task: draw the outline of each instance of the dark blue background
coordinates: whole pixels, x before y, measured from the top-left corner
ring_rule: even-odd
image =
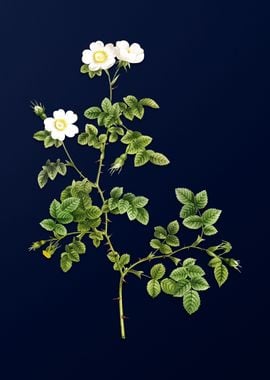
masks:
[[[186,2],[128,1],[124,2],[58,1],[35,2],[9,1],[0,7],[1,59],[1,237],[0,312],[1,378],[6,380],[22,378],[35,379],[126,379],[197,378],[199,374],[210,379],[244,376],[245,372],[259,379],[266,368],[267,355],[263,348],[269,337],[267,309],[269,302],[269,245],[267,209],[269,205],[268,166],[269,136],[269,32],[267,11],[257,1],[210,1],[195,0]],[[44,102],[49,113],[58,108],[71,109],[80,114],[79,125],[84,128],[83,110],[89,106],[98,104],[107,93],[105,77],[91,81],[79,73],[81,51],[98,38],[110,43],[120,39],[140,42],[145,49],[146,60],[121,77],[119,88],[114,92],[115,100],[129,94],[154,97],[162,105],[159,111],[148,111],[142,122],[136,122],[131,126],[155,137],[152,147],[169,155],[172,164],[165,168],[149,166],[132,170],[132,164],[119,175],[103,177],[102,184],[107,190],[114,185],[124,185],[126,190],[149,196],[151,217],[149,229],[116,216],[112,226],[114,238],[122,252],[127,251],[136,256],[141,256],[147,252],[154,225],[166,223],[178,216],[179,206],[174,197],[174,187],[189,187],[196,191],[207,188],[211,205],[225,210],[219,223],[220,239],[231,240],[233,247],[233,256],[241,259],[243,274],[232,273],[230,280],[220,291],[215,285],[203,296],[201,310],[191,318],[186,315],[178,301],[165,296],[153,301],[146,295],[144,282],[131,278],[125,289],[128,340],[119,340],[117,305],[111,299],[117,295],[117,274],[113,272],[103,250],[95,250],[90,246],[87,254],[67,275],[60,272],[57,257],[48,262],[38,254],[26,251],[32,241],[44,237],[38,223],[47,213],[48,204],[71,181],[73,173],[48,185],[42,192],[37,188],[36,175],[47,158],[64,157],[60,150],[45,150],[30,136],[43,125],[31,112],[28,101],[35,99]],[[82,170],[93,173],[97,152],[77,147],[74,139],[67,142],[73,154],[80,159]],[[110,164],[117,151],[114,147],[106,162]]]

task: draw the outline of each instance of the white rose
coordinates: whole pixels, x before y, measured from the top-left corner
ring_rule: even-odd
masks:
[[[90,44],[90,49],[83,50],[82,57],[82,62],[88,65],[90,71],[97,71],[101,69],[104,70],[108,69],[114,65],[115,61],[115,49],[112,43],[104,45],[103,41],[97,41]]]
[[[117,58],[121,61],[123,61],[131,63],[139,63],[143,61],[144,59],[144,51],[138,43],[133,43],[130,45],[127,41],[123,40],[121,41],[117,41],[115,51]]]
[[[74,137],[79,131],[78,127],[72,123],[74,123],[77,121],[78,117],[74,112],[70,110],[66,112],[62,109],[58,110],[53,112],[53,117],[49,117],[44,120],[45,130],[51,132],[51,137],[58,140],[63,141],[67,135],[67,137]]]

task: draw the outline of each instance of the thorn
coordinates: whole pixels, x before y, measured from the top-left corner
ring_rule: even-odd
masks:
[[[119,301],[121,299],[118,297],[116,297],[111,300],[115,301]]]
[[[128,317],[124,315],[123,314],[122,319],[129,319],[129,317]]]

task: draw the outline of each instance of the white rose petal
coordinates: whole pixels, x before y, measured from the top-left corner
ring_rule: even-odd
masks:
[[[114,45],[110,43],[105,45],[102,41],[98,41],[90,43],[90,49],[87,49],[82,52],[82,62],[88,65],[90,71],[107,70],[115,64],[115,49]]]
[[[73,111],[69,111],[65,112],[62,108],[58,110],[53,112],[53,117],[47,117],[44,121],[45,130],[51,132],[51,137],[57,140],[64,141],[65,137],[74,137],[79,131],[78,127],[74,124],[78,119],[77,115]]]
[[[143,61],[144,59],[144,51],[138,43],[133,43],[130,45],[127,41],[123,40],[121,41],[117,41],[115,50],[116,56],[120,61],[124,61],[130,63],[139,63]]]

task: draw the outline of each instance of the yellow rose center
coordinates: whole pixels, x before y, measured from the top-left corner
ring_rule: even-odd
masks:
[[[66,129],[67,128],[67,124],[66,120],[62,119],[56,119],[55,122],[55,128],[60,131],[62,131]]]
[[[93,56],[95,62],[98,63],[102,63],[106,61],[108,57],[107,53],[104,51],[96,51]]]

